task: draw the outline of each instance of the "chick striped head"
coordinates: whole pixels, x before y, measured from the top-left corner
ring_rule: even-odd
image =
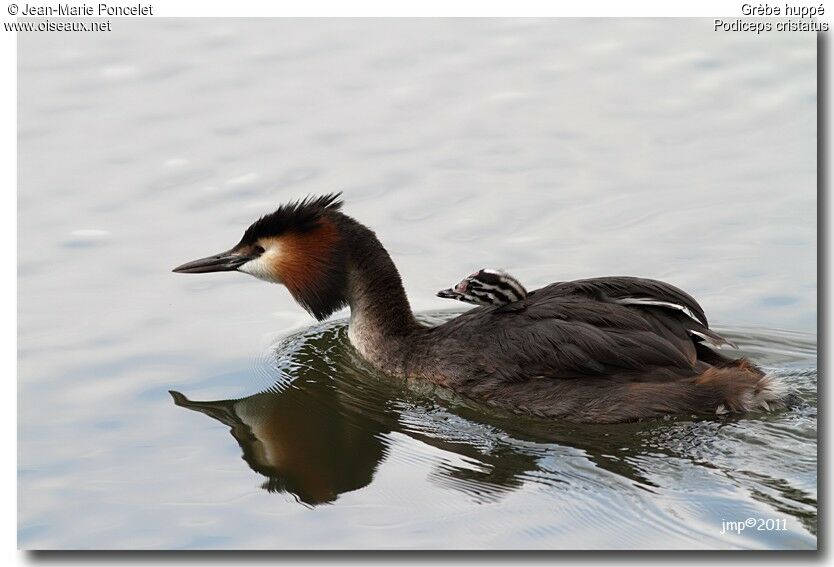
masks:
[[[484,268],[470,275],[453,287],[437,292],[438,297],[447,298],[482,306],[500,306],[522,300],[527,297],[527,292],[518,280],[503,270]]]

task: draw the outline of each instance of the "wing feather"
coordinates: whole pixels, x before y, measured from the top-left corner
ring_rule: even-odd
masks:
[[[698,343],[703,340],[717,346],[728,342],[709,329],[703,309],[692,297],[672,285],[657,281],[628,277],[610,277],[555,283],[530,293],[523,302],[523,308],[511,311],[487,307],[473,309],[435,329],[445,340],[433,342],[437,360],[462,358],[473,369],[468,379],[477,380],[485,375],[500,376],[501,380],[517,382],[537,377],[564,378],[581,378],[625,373],[637,375],[655,370],[659,376],[695,375],[700,367]],[[479,349],[471,349],[472,340],[481,344]]]
[[[586,279],[552,284],[539,291],[548,293],[567,294],[579,294],[605,301],[617,302],[628,305],[665,307],[683,312],[704,326],[709,327],[708,321],[703,309],[694,298],[682,290],[670,284],[657,280],[625,276],[615,276]]]

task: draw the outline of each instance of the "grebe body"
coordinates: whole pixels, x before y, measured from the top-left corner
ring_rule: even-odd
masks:
[[[390,256],[371,230],[343,213],[337,194],[293,202],[251,224],[238,244],[226,252],[184,264],[173,271],[183,273],[238,271],[286,286],[296,301],[320,321],[344,306],[350,306],[349,339],[360,354],[378,369],[399,379],[428,381],[455,391],[460,395],[503,410],[574,422],[612,423],[671,415],[741,413],[782,403],[784,396],[777,381],[746,360],[729,358],[711,348],[729,343],[710,329],[702,307],[688,294],[666,282],[632,277],[608,277],[553,283],[505,304],[479,306],[439,326],[424,326],[413,316],[398,272]]]

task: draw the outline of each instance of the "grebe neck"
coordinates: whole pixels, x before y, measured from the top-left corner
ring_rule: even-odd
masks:
[[[425,327],[414,318],[398,271],[391,257],[371,230],[348,217],[343,217],[342,230],[348,252],[348,267],[347,297],[350,308],[349,337],[354,347],[373,364],[389,372],[398,373],[398,362],[407,351],[409,339],[417,332]]]

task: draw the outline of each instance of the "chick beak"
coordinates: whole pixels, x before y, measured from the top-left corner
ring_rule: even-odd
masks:
[[[247,262],[253,259],[253,256],[238,253],[233,249],[222,253],[185,263],[173,269],[173,272],[180,273],[203,273],[227,271],[234,271]]]
[[[451,288],[450,288],[442,290],[436,293],[437,297],[446,298],[456,298],[459,294]]]

